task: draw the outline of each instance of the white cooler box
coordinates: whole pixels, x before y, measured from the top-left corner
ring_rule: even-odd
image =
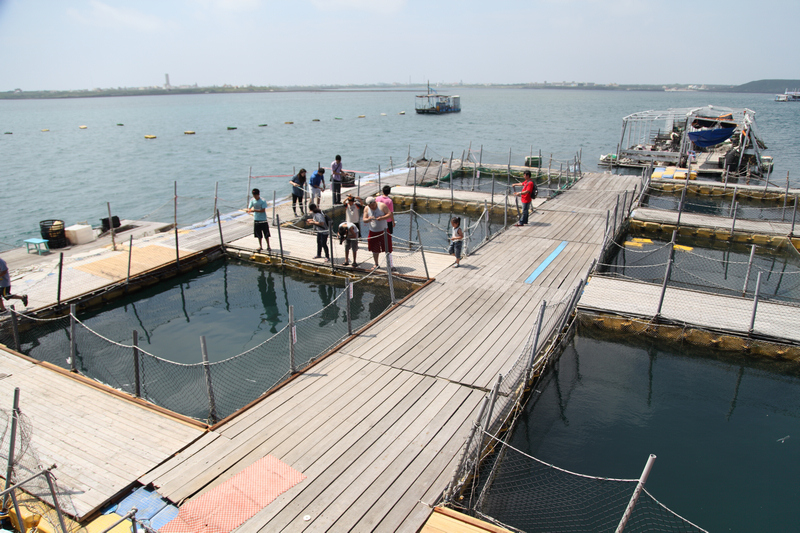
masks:
[[[69,242],[73,245],[88,243],[96,240],[93,229],[90,225],[73,225],[65,228],[65,235]]]

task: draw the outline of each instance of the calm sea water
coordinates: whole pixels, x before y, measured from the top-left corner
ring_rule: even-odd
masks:
[[[658,456],[646,486],[653,496],[679,514],[710,531],[796,531],[800,522],[800,403],[800,369],[796,364],[755,359],[740,355],[722,354],[694,347],[672,347],[656,340],[635,338],[616,341],[587,331],[579,332],[535,392],[513,436],[513,445],[543,460],[575,472],[604,477],[638,478],[650,453]],[[513,526],[513,516],[498,517]]]
[[[341,154],[346,169],[372,172],[406,159],[409,147],[412,155],[421,155],[426,145],[431,155],[444,157],[483,145],[486,161],[506,163],[509,149],[518,164],[531,150],[567,160],[582,149],[585,170],[594,170],[598,155],[616,150],[623,116],[637,111],[711,104],[732,107],[749,107],[757,112],[758,125],[776,162],[775,175],[780,177],[800,164],[800,106],[772,101],[772,96],[690,92],[686,93],[542,90],[462,89],[462,113],[442,116],[423,116],[414,114],[414,93],[406,91],[181,95],[55,100],[0,101],[0,133],[12,131],[12,135],[0,135],[0,197],[5,215],[0,219],[0,250],[19,245],[26,238],[38,236],[40,220],[61,219],[68,225],[84,221],[97,225],[107,212],[106,201],[121,218],[139,218],[172,200],[174,180],[183,204],[190,198],[213,198],[215,181],[224,207],[239,206],[245,201],[249,168],[255,176],[284,176],[301,167],[329,166],[335,154]],[[273,190],[280,196],[290,193],[286,177],[257,179],[255,183],[270,197]],[[157,140],[144,140],[145,134],[157,135]],[[183,135],[184,130],[195,130],[197,135]],[[207,200],[209,214],[214,200]]]

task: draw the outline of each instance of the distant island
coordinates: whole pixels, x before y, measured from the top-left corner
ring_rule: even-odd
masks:
[[[425,85],[406,84],[330,85],[304,86],[276,86],[230,85],[199,87],[195,84],[191,86],[171,86],[167,84],[163,86],[100,88],[80,90],[41,90],[29,91],[17,89],[0,93],[0,99],[47,99],[152,95],[281,92],[365,91],[417,91],[425,90]],[[598,84],[587,82],[543,82],[516,84],[436,84],[437,89],[457,90],[463,88],[544,89],[638,91],[710,91],[721,92],[781,94],[787,89],[792,90],[800,87],[800,80],[780,79],[757,80],[736,86],[703,84],[704,85],[684,84],[646,85]]]

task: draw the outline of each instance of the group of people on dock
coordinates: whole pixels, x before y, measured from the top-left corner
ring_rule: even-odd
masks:
[[[309,187],[309,204],[321,205],[322,192],[325,190],[325,169],[320,167],[308,179],[306,169],[302,168],[289,182],[292,187],[292,208],[295,216],[299,216],[297,209],[299,204],[300,215],[305,215],[305,206],[304,201],[306,193],[306,183]],[[344,180],[344,172],[340,155],[336,155],[334,160],[331,164],[331,178],[330,185],[333,205],[341,205],[341,187]]]

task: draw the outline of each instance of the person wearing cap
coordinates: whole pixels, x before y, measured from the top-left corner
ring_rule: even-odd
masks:
[[[292,187],[292,207],[295,217],[297,214],[296,205],[299,203],[301,215],[305,214],[304,203],[304,190],[306,182],[306,169],[301,168],[297,175],[292,178],[289,183]]]
[[[521,183],[514,184],[510,187],[520,187],[522,188],[521,192],[514,192],[514,196],[520,196],[523,207],[522,215],[519,221],[513,225],[518,227],[526,225],[528,221],[528,216],[532,201],[532,199],[536,199],[538,191],[536,185],[531,178],[531,172],[526,170],[524,173],[524,181]]]
[[[311,187],[311,197],[310,202],[320,207],[321,203],[321,196],[325,186],[324,174],[325,170],[324,168],[318,168],[318,170],[314,172],[309,180],[309,184]]]
[[[384,204],[377,202],[375,198],[371,196],[366,199],[366,206],[364,209],[362,221],[369,226],[368,241],[368,248],[373,254],[376,269],[379,265],[379,256],[382,251],[388,254],[392,252],[392,237],[387,231],[387,220],[391,218],[392,214]]]
[[[331,173],[332,171],[331,181],[332,203],[335,205],[341,204],[342,165],[341,159],[341,155],[336,155],[334,160],[331,165]]]
[[[354,224],[356,226],[359,239],[361,236],[361,209],[363,206],[361,197],[355,197],[351,194],[348,194],[344,201],[345,209],[345,218],[346,222]]]

